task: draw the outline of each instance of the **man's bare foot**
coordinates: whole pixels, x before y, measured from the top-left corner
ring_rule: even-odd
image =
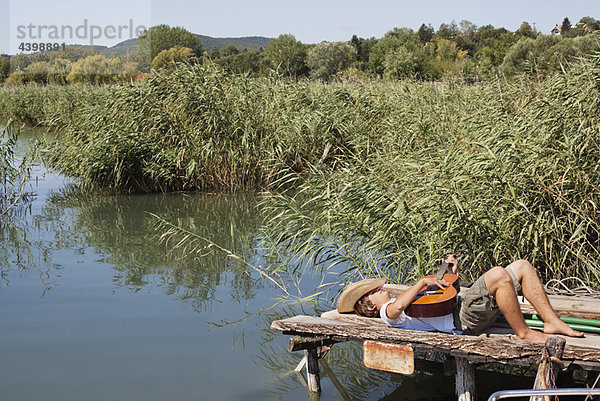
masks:
[[[566,335],[572,337],[584,337],[584,333],[575,330],[570,327],[563,321],[558,319],[554,322],[544,322],[544,333],[549,334],[561,334]]]
[[[536,330],[528,329],[527,333],[526,331],[522,336],[517,336],[515,337],[519,340],[525,341],[540,342],[544,343],[548,337],[547,334],[541,332]]]

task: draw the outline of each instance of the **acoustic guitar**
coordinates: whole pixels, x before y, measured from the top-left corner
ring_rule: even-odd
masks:
[[[441,289],[436,285],[424,287],[418,294],[410,305],[404,312],[411,317],[436,317],[452,313],[457,304],[457,296],[460,291],[460,284],[458,279],[458,275],[454,274],[449,271],[450,264],[443,262],[434,278],[438,279],[442,279],[450,284],[445,288]],[[434,277],[432,274],[424,277]]]

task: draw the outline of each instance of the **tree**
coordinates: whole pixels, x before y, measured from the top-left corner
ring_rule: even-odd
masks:
[[[248,74],[255,76],[259,76],[269,69],[269,63],[265,61],[263,53],[259,51],[249,51],[245,50],[237,54],[215,60],[217,64],[230,71],[235,73]]]
[[[500,67],[501,71],[508,76],[520,73],[532,73],[545,75],[552,67],[549,60],[554,59],[562,53],[566,54],[571,52],[571,39],[564,39],[558,36],[550,35],[539,35],[535,39],[527,38],[520,40],[511,47],[507,53]],[[557,47],[556,47],[560,42],[566,42]]]
[[[27,56],[30,60],[30,62],[52,62],[56,59],[65,59],[74,62],[80,59],[93,55],[99,54],[96,50],[92,48],[88,48],[71,46],[67,46],[63,49],[35,53]]]
[[[238,49],[232,44],[228,44],[221,49],[219,53],[220,55],[220,57],[227,57],[233,55],[239,54],[240,53]]]
[[[588,16],[584,16],[586,17],[582,17],[577,25],[582,27],[586,32],[587,33],[591,33],[591,32],[600,30],[600,21]]]
[[[455,21],[452,21],[451,24],[441,24],[439,28],[437,33],[435,35],[442,38],[449,40],[453,40],[457,37],[459,30],[457,25]]]
[[[14,55],[10,58],[10,70],[11,72],[15,72],[19,70],[22,71],[28,66],[31,62],[30,58],[25,54],[21,53]]]
[[[487,46],[483,46],[476,51],[475,58],[476,64],[479,74],[487,78],[491,78],[495,76],[497,71],[497,67],[502,63],[503,59],[504,58],[499,56],[497,50]]]
[[[322,42],[309,51],[307,60],[307,64],[310,70],[310,75],[314,78],[327,80],[337,73],[349,67],[354,57],[354,48],[349,44],[345,42]]]
[[[282,69],[285,74],[292,77],[299,77],[307,74],[308,70],[306,63],[308,54],[307,47],[300,42],[296,40],[294,36],[290,34],[282,34],[277,38],[270,41],[267,45],[264,52],[265,59],[271,64],[272,68],[278,69]]]
[[[44,84],[48,83],[48,74],[52,67],[52,65],[48,62],[43,61],[41,62],[35,62],[31,64],[25,68],[25,78],[27,82],[33,82],[37,83]]]
[[[518,36],[526,38],[530,38],[535,39],[537,35],[530,24],[528,23],[529,22],[523,21],[520,26],[516,33],[517,33]]]
[[[196,57],[192,49],[185,47],[173,47],[173,48],[166,50],[161,51],[152,61],[151,68],[156,70],[167,67],[171,68],[177,63],[189,61]]]
[[[462,65],[460,62],[465,59],[468,51],[459,49],[456,43],[450,40],[439,37],[435,37],[426,47],[430,54],[430,61],[431,75],[434,77],[441,77],[448,74],[453,75],[457,74],[460,72]]]
[[[423,50],[422,44],[417,35],[412,29],[406,28],[394,28],[393,30],[389,31],[373,46],[369,59],[369,66],[371,71],[379,75],[383,75],[385,70],[384,61],[388,52],[396,50],[402,47],[413,53],[418,60],[420,60],[425,56]]]
[[[136,78],[140,72],[138,63],[136,62],[130,61],[128,62],[124,62],[123,61],[121,70],[119,74],[119,79],[127,81],[130,81]]]
[[[26,81],[25,73],[21,70],[19,69],[9,75],[4,84],[4,86],[8,87],[19,86],[24,84],[28,81]]]
[[[147,70],[151,65],[152,60],[163,50],[168,50],[175,47],[177,48],[186,47],[191,49],[196,57],[200,58],[204,51],[200,39],[195,35],[181,27],[171,27],[167,25],[159,25],[150,28],[145,31],[139,36],[137,41],[140,58],[141,68]]]
[[[500,71],[505,75],[510,76],[523,71],[530,70],[527,72],[533,72],[532,68],[536,65],[534,52],[535,42],[532,38],[526,38],[525,40],[521,40],[511,47],[509,51],[506,55],[500,67]]]
[[[417,35],[422,44],[424,45],[430,41],[433,37],[434,33],[434,29],[431,25],[431,24],[428,25],[422,24],[417,33]]]
[[[552,46],[546,49],[543,54],[543,61],[545,62],[544,71],[548,73],[557,72],[569,67],[570,62],[574,61],[594,52],[598,50],[598,46],[597,39],[590,35],[567,38],[562,39]]]
[[[454,61],[457,59],[461,59],[465,57],[467,52],[463,50],[460,50],[455,42],[446,39],[440,38],[435,38],[429,46],[432,52],[433,57],[438,60],[443,61]]]
[[[384,70],[384,77],[399,79],[406,78],[415,78],[418,71],[418,60],[413,51],[403,47],[399,47],[390,51],[387,53],[383,62]]]
[[[461,49],[466,50],[471,53],[474,53],[476,46],[476,38],[477,26],[473,23],[467,20],[462,20],[460,23],[460,28],[456,37],[455,42]]]
[[[506,34],[515,35],[511,32],[504,28],[496,28],[490,24],[479,27],[477,37],[477,41],[480,46],[488,46],[493,47],[497,41],[501,38],[502,35]]]
[[[479,71],[483,76],[490,77],[495,75],[497,67],[501,65],[509,49],[520,39],[528,39],[517,35],[503,28],[495,28],[491,25],[486,25],[478,28],[478,32],[476,37],[477,49],[474,54],[474,59],[476,60]]]
[[[571,27],[565,35],[562,36],[569,37],[573,38],[587,35],[591,33],[600,29],[600,21],[596,21],[593,17],[582,17],[576,25]]]
[[[565,17],[562,23],[561,28],[561,35],[565,36],[568,35],[571,28],[571,24],[568,18],[569,17]]]
[[[213,46],[213,47],[209,52],[208,54],[210,59],[214,61],[215,60],[219,59],[221,57],[219,49],[218,50],[217,46]]]
[[[195,54],[191,48],[183,47],[173,47],[172,49],[166,50],[161,51],[153,60],[151,66],[152,69],[157,70],[164,68],[173,69],[176,63],[184,62],[193,60],[195,58]]]
[[[8,77],[10,73],[10,58],[6,55],[2,54],[1,56],[0,54],[0,84],[4,83],[4,82]]]
[[[18,53],[10,58],[10,71],[13,72],[19,71],[24,72],[29,65],[40,63],[46,63],[51,66],[47,72],[53,76],[48,77],[48,82],[55,83],[64,83],[64,79],[70,70],[71,63],[83,58],[93,55],[98,55],[97,51],[93,49],[73,46],[67,46],[63,49],[40,52],[29,54]],[[32,73],[35,77],[34,81],[40,81],[39,70],[45,64],[38,64],[29,71],[37,71]],[[26,74],[20,78],[18,77],[11,81],[13,84],[21,79],[28,81]],[[62,74],[62,79],[57,76]]]
[[[94,56],[89,56],[74,63],[69,74],[66,77],[67,82],[72,83],[83,83],[102,84],[114,82],[122,71],[121,61],[117,58],[112,58],[110,59],[103,55],[98,54]]]
[[[356,67],[362,70],[364,70],[367,66],[372,48],[377,41],[375,38],[366,39],[362,38],[358,38],[357,35],[353,35],[350,43],[354,47],[355,51],[355,55]]]
[[[73,64],[72,60],[61,58],[54,59],[48,72],[47,81],[51,84],[59,84],[63,85],[67,83],[66,77],[67,77],[71,70]]]

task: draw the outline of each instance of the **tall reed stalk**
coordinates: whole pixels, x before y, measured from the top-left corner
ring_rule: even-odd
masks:
[[[31,165],[31,160],[27,157],[19,158],[17,154],[17,141],[19,133],[19,128],[14,125],[13,121],[9,120],[5,126],[0,126],[0,224],[9,220],[12,211],[22,200],[29,198],[29,194],[25,192],[26,185],[30,177]],[[35,151],[32,151],[30,156],[34,157]]]

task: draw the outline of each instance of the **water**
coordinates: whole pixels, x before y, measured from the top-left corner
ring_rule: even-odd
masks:
[[[180,260],[166,256],[166,247],[159,244],[153,228],[154,218],[147,213],[152,212],[198,231],[254,260],[259,259],[251,249],[257,229],[253,198],[177,194],[117,196],[80,194],[69,190],[68,181],[37,167],[30,190],[38,193],[32,203],[12,217],[12,225],[2,228],[0,299],[0,400],[70,400],[263,399],[268,395],[272,372],[257,367],[252,355],[260,351],[259,319],[217,329],[207,323],[238,319],[269,304],[278,293],[223,255],[212,254],[197,260],[190,257]]]
[[[69,181],[38,166],[29,190],[37,193],[32,202],[17,210],[10,224],[2,224],[0,231],[0,399],[14,401],[69,400],[261,400],[265,399],[304,400],[308,394],[294,377],[279,378],[299,363],[300,353],[287,353],[287,337],[268,329],[270,321],[281,316],[274,312],[253,316],[248,315],[271,305],[281,292],[255,273],[221,253],[204,250],[199,256],[180,251],[167,256],[167,247],[157,239],[153,213],[204,236],[242,256],[255,265],[269,263],[260,249],[260,224],[255,195],[233,196],[201,194],[109,195],[82,193],[72,190]],[[356,399],[448,399],[453,395],[453,378],[427,373],[406,377],[366,369],[362,364],[360,347],[355,344],[340,344],[333,348],[328,361],[349,394]],[[489,393],[502,388],[518,388],[523,380],[494,378]],[[341,398],[328,379],[323,379],[323,400]],[[302,289],[308,291],[318,285],[318,277],[305,276]],[[224,323],[246,318],[235,326]]]

